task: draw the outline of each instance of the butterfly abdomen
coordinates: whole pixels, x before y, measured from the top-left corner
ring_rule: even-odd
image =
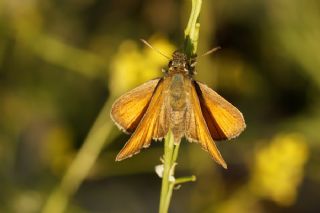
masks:
[[[184,126],[185,121],[187,106],[187,100],[186,98],[187,96],[185,88],[184,89],[185,83],[184,84],[185,77],[181,74],[175,74],[171,77],[170,90],[170,100],[169,98],[170,106],[170,110],[169,108],[170,116],[170,129],[172,130],[175,140],[176,143],[179,143],[184,134],[185,130],[185,124]]]

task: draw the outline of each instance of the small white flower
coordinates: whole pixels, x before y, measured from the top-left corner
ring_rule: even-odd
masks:
[[[157,175],[158,175],[161,179],[163,176],[164,165],[162,164],[160,165],[156,165],[155,167],[155,171]]]
[[[162,164],[160,165],[155,166],[155,171],[157,175],[161,178],[163,177],[164,165]],[[170,170],[170,174],[169,179],[170,182],[175,182],[175,178],[173,172],[174,174],[174,169],[176,165],[176,163],[175,163]]]

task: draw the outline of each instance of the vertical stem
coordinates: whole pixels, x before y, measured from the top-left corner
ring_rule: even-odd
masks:
[[[172,165],[173,158],[173,154],[175,150],[174,139],[173,135],[171,131],[169,131],[167,135],[166,135],[164,147],[164,155],[163,164],[164,166],[163,171],[162,184],[160,200],[159,213],[165,213],[168,211],[169,203],[167,200],[167,195],[168,197],[170,183],[169,181]]]
[[[175,145],[173,136],[171,131],[169,131],[165,138],[164,151],[163,173],[162,178],[162,185],[160,199],[159,213],[167,213],[168,211],[173,191],[175,184],[179,184],[191,181],[195,181],[195,176],[180,178],[176,180],[170,180],[170,176],[173,176],[174,172],[175,163],[178,156],[179,144]],[[190,58],[196,55],[197,46],[199,34],[200,25],[198,21],[202,3],[202,0],[192,0],[192,7],[191,12],[187,26],[185,32],[184,51],[187,55]]]
[[[192,7],[191,12],[187,26],[184,33],[185,34],[185,38],[184,49],[185,53],[190,57],[196,55],[197,48],[198,44],[198,40],[200,27],[199,18],[200,12],[201,10],[202,0],[192,0]]]

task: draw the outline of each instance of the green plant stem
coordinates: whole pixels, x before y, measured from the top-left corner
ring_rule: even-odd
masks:
[[[63,213],[67,206],[70,198],[75,192],[79,187],[89,172],[99,155],[102,149],[107,143],[113,141],[109,138],[106,142],[106,140],[109,136],[113,126],[112,122],[108,119],[109,113],[113,99],[109,99],[105,104],[98,116],[86,139],[85,140],[83,145],[66,171],[59,185],[53,191],[46,202],[42,210],[42,213]]]
[[[192,182],[196,181],[196,176],[193,175],[188,177],[177,178],[175,181],[175,185],[177,185],[188,182]]]
[[[169,181],[171,169],[172,167],[173,155],[175,148],[173,135],[171,131],[169,131],[165,139],[164,152],[163,166],[164,166],[163,170],[162,185],[160,199],[160,204],[159,213],[164,213],[168,211],[169,204],[168,203],[167,197],[169,192],[169,185],[170,185]],[[179,148],[179,147],[180,146],[176,147]]]
[[[174,145],[174,138],[171,131],[169,131],[165,138],[164,149],[163,169],[162,180],[162,185],[161,189],[160,200],[159,213],[167,213],[169,208],[173,190],[175,185],[197,180],[195,176],[185,177],[176,179],[172,178],[170,181],[170,176],[174,177],[173,176],[179,149],[179,143]],[[200,26],[199,21],[199,15],[201,10],[202,0],[192,0],[192,7],[191,12],[187,26],[185,30],[185,34],[184,51],[187,55],[190,58],[196,55],[199,33]]]
[[[187,26],[184,32],[185,36],[184,49],[185,53],[190,57],[191,57],[197,54],[196,53],[198,45],[198,40],[200,27],[199,18],[200,12],[201,10],[202,0],[192,0],[192,7],[191,12]]]
[[[185,177],[180,178],[176,179],[170,180],[170,177],[173,177],[180,144],[181,143],[175,144],[174,143],[174,139],[173,135],[171,131],[169,131],[165,139],[164,151],[163,168],[162,185],[160,199],[159,213],[167,213],[168,211],[172,195],[173,190],[175,185],[184,183],[196,180],[195,176]]]

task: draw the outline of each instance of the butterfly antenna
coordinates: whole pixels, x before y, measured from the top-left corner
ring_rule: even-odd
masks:
[[[208,55],[221,49],[221,47],[219,46],[217,47],[216,47],[206,52],[199,57],[202,57]]]
[[[171,58],[166,55],[157,49],[155,48],[145,40],[143,39],[139,39],[147,46],[161,55],[170,60]]]

